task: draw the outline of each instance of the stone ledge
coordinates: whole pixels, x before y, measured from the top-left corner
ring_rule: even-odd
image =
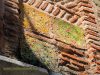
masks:
[[[47,70],[46,70],[42,68],[38,67],[28,64],[22,62],[15,59],[13,59],[3,56],[0,55],[0,75],[48,75],[48,74]]]

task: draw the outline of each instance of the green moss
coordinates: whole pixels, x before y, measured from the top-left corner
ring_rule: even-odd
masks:
[[[24,4],[24,9],[22,10],[25,14],[23,23],[24,25],[24,29],[30,29],[34,28],[35,31],[49,37],[53,34],[55,38],[56,39],[66,43],[70,44],[72,43],[83,47],[84,41],[84,31],[79,27],[75,25],[71,25],[68,23],[60,19],[54,18],[47,15],[46,14],[35,9],[31,6],[26,4]],[[36,56],[37,58],[49,68],[53,70],[58,69],[57,64],[58,66],[58,62],[59,56],[57,55],[59,55],[57,47],[41,40],[37,39],[33,37],[31,37],[27,35],[25,35],[26,40],[25,38],[27,44],[25,46],[23,43],[23,46],[21,50],[22,51],[21,54],[22,52],[22,57],[25,61],[28,60],[31,62],[36,63],[37,63],[37,59],[36,61],[34,55],[37,55]],[[27,46],[28,43],[28,48]],[[33,52],[34,54],[33,56]]]
[[[49,16],[44,13],[39,11],[28,5],[24,4],[24,11],[26,15],[24,19],[24,26],[25,28],[29,28],[29,25],[31,29],[34,28],[35,31],[42,34],[51,37],[49,36],[53,34],[50,33],[53,33],[54,34],[56,39],[61,40],[61,41],[66,43],[75,44],[81,46],[83,45],[84,41],[84,31],[79,27],[74,25],[70,25],[70,24],[60,19],[56,19],[58,18],[54,19],[54,18]],[[30,26],[30,22],[31,22],[31,26]]]
[[[48,66],[48,68],[52,67],[52,68],[55,66],[51,66],[53,62],[54,63],[55,63],[57,59],[57,55],[59,55],[55,53],[58,53],[54,51],[58,51],[54,48],[54,46],[47,43],[39,40],[35,38],[27,36],[26,35],[26,39],[28,43],[30,46],[30,47],[35,55],[36,55],[39,60],[47,66]],[[52,46],[53,46],[53,47],[52,48]],[[56,64],[55,65],[56,67]]]
[[[71,25],[68,23],[64,21],[59,19],[55,19],[54,22],[55,27],[54,25],[54,31],[57,36],[58,34],[58,39],[62,40],[67,43],[69,43],[73,42],[79,45],[81,45],[84,41],[84,30],[79,27],[75,25]]]
[[[27,42],[23,41],[21,47],[20,51],[21,55],[21,60],[28,63],[35,65],[38,63],[38,60],[32,51],[32,49],[30,49],[29,45],[25,43]]]

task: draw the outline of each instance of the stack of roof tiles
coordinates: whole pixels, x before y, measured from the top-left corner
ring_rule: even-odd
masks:
[[[70,69],[67,71],[73,72],[80,75],[85,75],[91,74],[89,75],[96,74],[100,74],[100,34],[99,30],[100,31],[98,27],[100,26],[98,23],[97,19],[96,10],[97,12],[96,7],[92,0],[74,0],[73,2],[65,3],[59,2],[54,5],[48,1],[43,0],[37,1],[39,0],[25,0],[24,2],[30,5],[34,8],[47,14],[53,17],[59,18],[67,22],[68,22],[73,25],[77,25],[85,30],[85,34],[86,48],[81,48],[74,45],[69,45],[61,43],[60,43],[56,46],[61,46],[65,49],[61,50],[60,51],[60,56],[61,60],[60,64],[63,64]],[[17,4],[18,4],[17,0],[8,0],[6,1],[5,2],[5,13],[4,18],[5,22],[4,31],[6,43],[5,48],[6,54],[8,50],[9,51],[12,52],[13,50],[17,49],[18,45],[19,41],[18,43],[19,34],[18,29],[20,29],[19,26],[19,11],[18,13],[19,8]],[[33,35],[39,38],[40,37],[33,34],[31,35]],[[30,35],[32,34],[28,33],[26,34],[30,34]],[[42,39],[41,35],[40,38]],[[11,49],[12,51],[10,51]]]
[[[1,5],[2,9],[1,7],[2,10],[0,12],[4,12],[5,13],[1,16],[3,16],[2,21],[3,19],[2,23],[3,21],[3,30],[0,31],[3,31],[3,40],[5,40],[0,43],[5,43],[2,45],[2,49],[1,53],[2,55],[14,57],[15,56],[14,52],[15,54],[15,51],[18,47],[18,40],[19,34],[18,29],[19,25],[18,27],[19,23],[19,14],[18,10],[19,8],[17,4],[18,2],[15,0],[5,0],[7,1],[1,0],[2,5],[1,3]],[[1,26],[1,22],[0,24]]]
[[[77,25],[81,27],[85,30],[85,34],[86,46],[88,47],[84,48],[84,51],[81,50],[81,47],[80,49],[71,47],[72,46],[66,46],[66,50],[70,50],[74,53],[69,53],[65,51],[61,50],[61,56],[60,56],[63,61],[61,62],[62,64],[66,62],[68,63],[70,63],[66,66],[73,70],[80,72],[81,71],[87,71],[91,73],[90,74],[100,73],[100,33],[98,28],[99,26],[97,21],[97,17],[95,16],[97,16],[95,12],[96,12],[95,3],[94,5],[93,1],[89,0],[76,0],[72,2],[68,3],[64,3],[64,4],[61,2],[59,2],[54,5],[47,1],[43,0],[39,1],[39,2],[35,0],[29,0],[25,3],[29,3],[28,4],[33,6],[33,7],[42,11],[47,14],[48,14],[53,17],[60,18],[65,21],[70,23],[73,24]],[[86,66],[88,66],[88,69],[86,70]]]

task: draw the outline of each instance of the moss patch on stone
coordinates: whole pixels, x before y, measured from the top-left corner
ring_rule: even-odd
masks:
[[[58,36],[57,38],[64,41],[66,43],[72,43],[80,45],[82,45],[83,42],[84,44],[84,30],[79,27],[74,25],[70,25],[70,24],[64,21],[59,19],[55,19],[54,22],[55,25],[53,26],[54,30],[53,28],[55,34]]]
[[[84,38],[84,31],[79,27],[75,25],[71,25],[68,23],[60,19],[51,17],[46,14],[35,9],[31,6],[26,4],[24,4],[24,10],[23,10],[25,14],[23,24],[24,22],[24,27],[25,29],[29,28],[36,31],[37,32],[47,36],[51,38],[53,38],[61,41],[67,43],[71,44],[75,44],[82,47],[83,45],[84,47],[84,41],[85,43]]]
[[[24,4],[24,8],[22,8],[22,12],[24,13],[24,17],[21,17],[21,21],[22,19],[24,26],[23,24],[24,29],[34,30],[34,31],[43,35],[46,35],[42,37],[45,37],[46,36],[50,38],[55,39],[58,41],[59,40],[65,43],[70,44],[75,44],[83,47],[84,43],[84,31],[79,27],[75,25],[72,25],[60,19],[56,18],[54,18],[48,15],[43,12],[41,12],[37,10],[31,6],[26,4]],[[25,35],[25,39],[29,47],[29,49],[26,47],[22,49],[22,54],[23,58],[30,59],[31,61],[32,57],[32,54],[27,55],[27,51],[31,49],[32,51],[32,53],[34,53],[38,59],[50,69],[54,71],[59,71],[58,64],[59,64],[58,60],[59,58],[58,54],[59,56],[59,49],[55,46],[46,42],[45,42],[42,40],[37,39],[33,36],[34,37],[31,37],[27,35]],[[32,62],[34,61],[33,59]],[[33,58],[34,60],[34,57]]]
[[[32,49],[34,54],[36,55],[38,59],[50,69],[55,70],[55,67],[56,68],[58,68],[58,54],[59,56],[57,47],[55,47],[55,46],[50,44],[46,42],[44,42],[35,38],[28,36],[26,36],[26,39],[28,43],[29,44],[31,49]],[[59,69],[56,69],[57,71]]]

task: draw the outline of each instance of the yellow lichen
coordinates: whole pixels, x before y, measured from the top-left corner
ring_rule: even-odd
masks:
[[[29,28],[30,26],[30,28],[35,30],[37,32],[47,36],[52,37],[52,34],[55,35],[55,38],[62,41],[66,43],[70,43],[71,45],[71,43],[76,44],[82,46],[84,45],[84,32],[81,28],[77,26],[71,25],[68,23],[60,19],[55,18],[54,20],[54,18],[49,16],[44,13],[39,11],[31,6],[26,4],[24,4],[24,8],[23,10],[24,14],[25,14],[23,23],[25,28]]]
[[[23,24],[25,25],[22,27],[27,28],[29,27],[29,23],[27,19],[28,18],[24,18]]]
[[[33,19],[33,21],[31,20],[31,23],[34,24],[33,27],[39,32],[41,32],[47,34],[49,32],[49,27],[48,27],[48,24],[50,22],[50,19],[49,16],[46,16],[44,13],[38,12],[37,10],[34,9],[34,10],[32,6],[29,6],[30,5],[24,4],[24,12],[25,12],[25,18],[27,18],[27,17]],[[23,21],[26,22],[24,23],[24,26],[28,26],[26,24],[28,24],[29,25],[27,22],[30,22],[30,21],[26,21],[26,19]],[[26,23],[26,24],[25,23]]]

